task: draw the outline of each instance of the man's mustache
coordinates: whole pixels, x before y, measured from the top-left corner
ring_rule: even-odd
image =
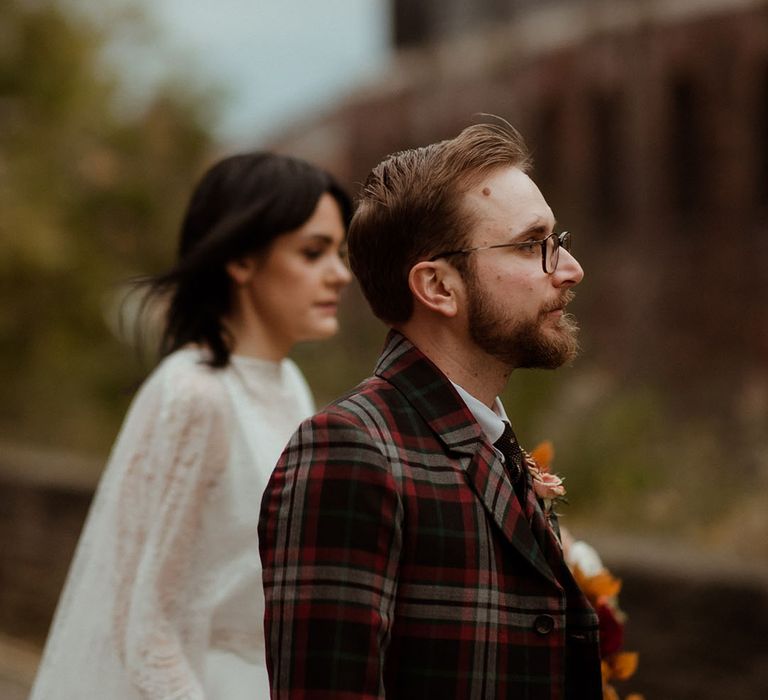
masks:
[[[575,293],[570,289],[565,291],[555,300],[542,309],[541,314],[543,315],[558,310],[562,309],[564,310],[567,305],[570,304],[575,297]]]

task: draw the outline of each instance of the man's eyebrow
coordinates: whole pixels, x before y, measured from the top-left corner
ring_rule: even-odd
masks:
[[[514,239],[521,239],[527,236],[536,235],[544,236],[550,234],[550,227],[542,220],[537,220],[529,226],[515,235]],[[553,221],[552,231],[557,228],[557,222]]]

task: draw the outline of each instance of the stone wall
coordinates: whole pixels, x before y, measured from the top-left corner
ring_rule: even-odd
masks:
[[[0,633],[39,645],[44,639],[86,515],[102,463],[100,459],[60,451],[2,442],[0,448]]]
[[[0,560],[0,630],[9,635],[38,643],[44,640],[92,495],[89,490],[52,486],[0,478],[0,541],[3,545]]]

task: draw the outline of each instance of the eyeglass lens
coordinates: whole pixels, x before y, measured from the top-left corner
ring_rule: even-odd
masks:
[[[544,252],[544,271],[547,273],[553,273],[557,268],[559,259],[560,247],[564,247],[566,250],[570,250],[571,237],[567,231],[563,233],[549,236],[546,240],[546,248]]]
[[[545,273],[553,273],[556,269],[559,257],[559,248],[560,246],[558,237],[555,234],[546,238],[545,263]]]

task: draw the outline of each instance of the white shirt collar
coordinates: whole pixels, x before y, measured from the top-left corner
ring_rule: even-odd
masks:
[[[491,444],[495,443],[501,436],[504,430],[504,422],[508,420],[507,415],[499,397],[495,397],[493,408],[490,408],[478,399],[473,396],[460,386],[451,382],[475,418]]]

